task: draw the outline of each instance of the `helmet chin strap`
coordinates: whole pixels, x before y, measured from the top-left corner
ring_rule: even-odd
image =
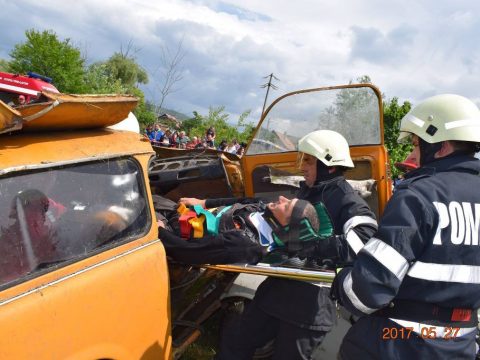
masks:
[[[434,143],[429,143],[425,141],[421,138],[419,137],[420,159],[420,166],[423,166],[435,160],[436,160],[435,155],[441,148],[442,146],[442,142]]]
[[[316,182],[329,180],[337,176],[337,173],[336,168],[334,172],[330,173],[331,168],[326,165],[321,161],[317,159],[316,162]]]
[[[278,221],[268,206],[266,206],[263,215],[263,217],[271,227],[273,230],[283,227]]]

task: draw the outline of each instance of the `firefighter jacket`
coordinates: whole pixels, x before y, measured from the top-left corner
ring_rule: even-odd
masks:
[[[336,278],[333,287],[333,294],[347,309],[358,315],[371,314],[354,325],[344,339],[343,356],[349,358],[348,349],[366,347],[386,352],[383,356],[395,356],[399,358],[422,355],[431,358],[474,358],[473,344],[476,327],[476,310],[480,304],[480,248],[479,244],[480,222],[480,161],[464,155],[452,155],[435,161],[408,174],[406,178],[397,188],[385,210],[377,233],[360,251],[353,267],[343,269]],[[392,342],[382,341],[381,329],[390,327],[407,328],[416,335]],[[369,335],[367,328],[372,329],[378,324],[378,333]],[[395,349],[396,353],[388,353],[387,349]],[[449,341],[448,336],[455,337],[455,341]],[[456,352],[449,354],[448,348]]]
[[[337,176],[329,180],[317,182],[313,187],[307,187],[303,182],[296,197],[309,201],[313,204],[323,202],[333,224],[335,235],[331,240],[334,245],[330,255],[336,261],[347,262],[353,260],[356,254],[367,240],[372,237],[377,228],[375,216],[366,203],[347,182],[343,176]],[[335,321],[335,307],[329,296],[329,289],[309,282],[291,280],[269,277],[258,288],[255,297],[256,304],[266,313],[284,321],[298,326],[314,330],[329,331]],[[311,254],[303,254],[307,256],[320,256],[314,248]]]

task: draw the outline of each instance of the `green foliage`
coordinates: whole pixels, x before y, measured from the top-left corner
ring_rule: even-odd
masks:
[[[357,78],[357,83],[364,84],[372,84],[372,82],[370,76],[366,75],[364,75],[362,76]],[[350,81],[350,85],[351,84],[354,82]]]
[[[114,53],[108,60],[105,64],[105,68],[109,76],[115,79],[119,79],[122,84],[128,88],[133,88],[140,84],[144,84],[148,83],[148,76],[145,70],[141,66],[137,64],[134,58],[124,55],[120,53]]]
[[[6,72],[7,70],[8,72],[9,65],[8,61],[4,59],[0,59],[0,71]]]
[[[338,132],[345,136],[350,145],[370,143],[376,141],[380,138],[379,115],[379,100],[375,92],[369,87],[355,87],[351,88],[343,88],[335,91],[335,98],[332,105],[325,107],[323,111],[318,115],[316,128],[333,130]],[[370,84],[371,80],[368,76],[364,76],[357,79],[356,83],[366,84]],[[350,84],[354,83],[350,80]]]
[[[400,123],[402,118],[411,110],[411,103],[407,101],[400,105],[397,97],[393,97],[390,101],[383,101],[383,108],[384,130],[384,139],[388,154],[392,178],[396,178],[401,172],[393,165],[397,162],[400,162],[404,160],[412,150],[412,146],[409,144],[401,144],[397,141],[399,134]],[[371,83],[371,78],[367,75],[357,78],[357,83]],[[354,104],[353,108],[359,108],[358,104]],[[361,133],[362,129],[353,129]],[[366,100],[359,98],[360,102],[361,103]],[[349,99],[350,103],[353,100]]]
[[[120,79],[116,78],[109,72],[106,64],[101,62],[97,62],[89,66],[85,72],[84,78],[85,86],[85,90],[87,93],[98,94],[123,94],[127,92],[127,88]]]
[[[11,59],[8,70],[14,73],[25,73],[32,71],[52,78],[56,87],[62,92],[67,93],[82,93],[84,89],[83,74],[84,76],[84,60],[81,55],[80,50],[71,44],[70,39],[60,40],[55,33],[49,30],[41,32],[32,29],[25,31],[26,39],[24,43],[17,44],[10,53]]]
[[[187,347],[185,353],[184,352],[180,358],[182,360],[209,360],[214,358],[217,352],[220,339],[219,340],[219,335],[221,328],[222,315],[221,311],[218,311],[206,321],[202,325],[202,333],[197,341]]]
[[[182,130],[183,130],[188,134],[194,134],[197,136],[201,134],[203,135],[206,131],[204,128],[203,122],[203,118],[195,111],[193,112],[194,116],[195,117],[182,121]]]
[[[411,108],[411,102],[405,101],[401,106],[398,101],[398,98],[394,97],[390,102],[384,102],[383,106],[384,108],[384,135],[385,143],[389,156],[389,162],[392,173],[392,177],[395,178],[399,175],[400,171],[394,166],[394,163],[403,161],[412,150],[412,146],[409,144],[399,144],[397,140],[399,134],[400,122],[404,115],[406,115]]]
[[[144,93],[136,85],[139,83],[148,83],[148,77],[146,73],[136,62],[133,58],[125,56],[119,53],[115,53],[105,62],[98,62],[90,65],[85,73],[85,87],[87,92],[92,93],[117,93],[134,95],[140,99],[134,112],[142,128],[149,124],[153,124],[156,119],[153,107],[148,105],[145,101]]]
[[[240,142],[244,141],[247,142],[251,139],[255,127],[253,123],[245,121],[250,114],[250,110],[243,112],[240,116],[235,126],[233,126],[228,123],[229,115],[224,112],[226,107],[221,106],[216,108],[209,108],[209,112],[207,116],[203,116],[195,111],[193,112],[194,116],[192,119],[186,120],[182,123],[182,128],[191,136],[203,137],[209,127],[214,126],[216,135],[215,142],[217,145],[224,139],[228,141],[236,139]]]
[[[143,129],[147,124],[153,124],[156,120],[156,116],[153,107],[146,103],[144,93],[136,86],[141,83],[145,85],[148,81],[148,75],[135,60],[133,57],[129,57],[121,53],[114,53],[106,62],[94,64],[89,70],[99,75],[100,80],[104,80],[99,84],[104,84],[103,90],[109,90],[106,92],[124,93],[134,95],[140,99],[134,113]]]
[[[337,94],[333,109],[329,109],[325,115],[331,122],[330,116],[335,114],[335,129],[339,131],[347,137],[352,144],[364,143],[365,139],[374,138],[379,138],[378,123],[379,123],[378,114],[378,99],[375,93],[368,88],[354,89],[345,88],[339,91]],[[363,83],[367,83],[368,76],[360,79]]]
[[[242,113],[239,118],[237,124],[237,129],[242,128],[241,136],[236,139],[240,142],[245,141],[243,142],[247,142],[250,141],[253,137],[255,129],[257,124],[251,122],[247,122],[247,119],[251,112],[252,111],[248,110]]]
[[[140,89],[136,88],[131,88],[129,94],[130,94],[135,96],[139,98],[138,104],[134,111],[133,111],[139,122],[142,129],[149,124],[153,124],[156,120],[156,116],[154,112],[150,110],[148,104],[146,104],[144,94]]]

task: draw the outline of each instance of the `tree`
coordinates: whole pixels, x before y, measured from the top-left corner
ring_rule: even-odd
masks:
[[[113,78],[121,81],[121,82],[127,89],[136,87],[140,84],[144,84],[148,83],[148,76],[145,70],[141,66],[136,63],[135,58],[127,56],[129,54],[116,53],[110,57],[105,64],[105,69],[108,75]]]
[[[108,69],[106,63],[101,62],[97,62],[89,66],[85,72],[84,78],[85,86],[85,92],[95,94],[102,94],[127,93],[127,87],[123,85],[121,80],[114,77]]]
[[[384,102],[383,106],[384,110],[384,137],[385,143],[389,156],[389,162],[392,173],[392,177],[395,178],[399,175],[400,171],[394,166],[395,162],[402,162],[412,150],[412,145],[408,144],[401,144],[397,141],[399,134],[400,123],[402,118],[411,110],[411,102],[405,101],[401,106],[398,101],[398,98],[394,97],[388,102]]]
[[[247,119],[251,112],[251,110],[247,110],[242,113],[239,118],[236,127],[238,129],[243,129],[243,131],[242,131],[237,139],[240,142],[248,142],[253,138],[254,132],[256,128],[256,124],[252,122],[247,122]]]
[[[335,98],[332,105],[324,108],[322,112],[318,115],[316,120],[318,129],[328,129],[336,131],[340,133],[346,138],[350,145],[354,145],[378,142],[380,138],[379,100],[375,92],[369,87],[356,87],[354,88],[343,88],[336,91]],[[368,76],[364,76],[357,79],[357,82],[363,84],[371,84],[371,80]]]
[[[155,71],[153,76],[155,79],[157,72],[160,72],[160,79],[154,83],[156,88],[160,94],[160,99],[157,108],[157,116],[162,108],[168,95],[169,95],[179,90],[176,86],[183,78],[183,70],[181,65],[186,54],[183,48],[183,39],[178,44],[178,45],[175,51],[171,52],[167,46],[161,48],[161,54],[160,65]]]
[[[146,84],[148,81],[148,76],[145,70],[137,63],[133,54],[131,54],[133,46],[130,40],[125,51],[122,46],[120,51],[113,54],[107,61],[95,63],[89,66],[85,74],[85,85],[89,92],[94,93],[118,93],[134,95],[140,99],[134,112],[138,120],[142,127],[155,122],[156,116],[153,110],[145,101],[144,93],[137,87],[139,83]]]
[[[0,71],[8,71],[9,65],[8,61],[4,59],[0,59]]]
[[[182,121],[182,130],[183,130],[188,134],[199,136],[205,134],[206,130],[204,123],[204,119],[203,118],[197,111],[193,111],[193,113],[194,117],[186,120]]]
[[[369,91],[361,91],[350,89],[344,89],[337,94],[334,107],[326,111],[318,120],[324,125],[330,124],[346,136],[350,143],[361,142],[371,136],[377,136],[372,131],[372,120],[377,112],[377,98],[373,92]],[[412,150],[412,146],[408,144],[399,144],[397,140],[399,133],[400,122],[403,116],[407,114],[412,105],[407,101],[400,105],[397,98],[395,97],[388,101],[383,101],[384,139],[389,157],[389,163],[393,179],[396,178],[400,172],[393,164],[403,161]],[[365,75],[357,79],[357,83],[371,83],[370,77]],[[355,122],[354,128],[349,120],[354,114]]]
[[[144,127],[155,122],[156,118],[155,111],[146,103],[143,91],[138,88],[138,84],[144,84],[148,83],[148,76],[145,70],[136,62],[135,55],[139,50],[134,48],[132,41],[129,41],[125,50],[121,47],[120,51],[113,54],[106,62],[101,65],[105,76],[109,79],[115,81],[114,85],[120,84],[118,91],[133,95],[139,98],[138,104],[134,112],[141,126]]]
[[[140,89],[136,88],[132,88],[129,93],[139,98],[138,104],[134,111],[133,111],[139,122],[142,128],[149,124],[153,124],[157,118],[155,114],[145,101],[144,93]]]
[[[17,44],[10,53],[11,60],[9,64],[9,71],[15,73],[25,73],[32,71],[52,78],[55,85],[61,92],[68,93],[82,93],[84,89],[84,60],[79,49],[72,45],[69,38],[62,41],[58,39],[57,35],[52,30],[47,30],[40,32],[32,29],[25,32],[27,40],[23,43]]]
[[[347,88],[341,90],[337,93],[334,105],[334,109],[327,109],[326,115],[328,120],[333,113],[337,123],[336,127],[348,140],[352,144],[359,144],[364,143],[370,139],[380,139],[379,117],[378,104],[380,99],[377,96],[370,88],[365,87],[363,88],[355,88],[351,89]],[[365,84],[371,84],[371,80],[367,75],[357,79],[358,83]]]
[[[231,140],[236,139],[240,142],[249,142],[252,136],[255,126],[253,123],[246,121],[250,113],[250,110],[244,111],[239,117],[235,126],[228,123],[229,115],[224,112],[225,108],[224,106],[213,108],[209,108],[209,112],[207,116],[203,116],[194,110],[194,118],[186,120],[182,124],[182,129],[186,131],[191,137],[194,136],[203,137],[205,134],[207,129],[212,126],[215,128],[216,138],[216,144],[219,144],[222,139]]]
[[[85,76],[86,87],[93,93],[132,93],[133,89],[138,88],[138,84],[144,84],[148,83],[148,76],[146,72],[136,61],[135,56],[130,53],[140,51],[134,50],[132,42],[130,40],[125,51],[121,45],[120,52],[116,52],[106,61],[96,62],[88,67]]]

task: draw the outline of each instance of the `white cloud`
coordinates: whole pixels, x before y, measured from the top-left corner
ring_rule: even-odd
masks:
[[[469,1],[390,1],[387,7],[381,0],[360,1],[350,0],[339,2],[311,0],[288,1],[284,0],[161,0],[157,1],[137,0],[88,0],[78,1],[44,0],[40,2],[31,0],[4,1],[2,5],[3,20],[1,24],[0,57],[6,58],[15,44],[24,41],[24,31],[33,28],[38,30],[51,29],[61,38],[69,38],[83,50],[91,61],[104,60],[131,40],[138,49],[137,60],[151,74],[151,83],[145,90],[148,97],[155,97],[155,82],[159,82],[157,69],[162,46],[173,50],[182,39],[187,55],[184,62],[184,79],[179,90],[168,97],[166,105],[189,114],[194,110],[205,111],[210,106],[225,105],[227,111],[237,114],[252,108],[252,119],[260,115],[265,92],[260,86],[265,81],[264,76],[273,72],[281,81],[275,83],[280,90],[270,92],[270,100],[290,90],[347,83],[363,75],[370,75],[373,81],[389,98],[397,96],[402,100],[417,101],[426,96],[444,92],[455,92],[477,99],[480,82],[480,54],[476,43],[480,29],[480,20],[474,15],[479,13],[480,3]]]

